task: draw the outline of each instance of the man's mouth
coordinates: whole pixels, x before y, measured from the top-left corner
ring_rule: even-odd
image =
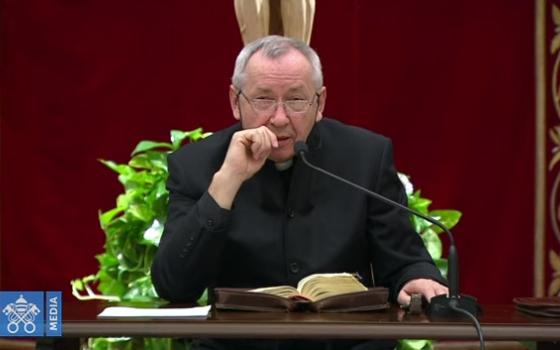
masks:
[[[278,142],[280,147],[288,143],[291,139],[290,137],[286,136],[278,136],[277,139]]]

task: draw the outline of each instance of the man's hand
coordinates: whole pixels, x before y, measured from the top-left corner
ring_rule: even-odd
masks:
[[[227,209],[231,209],[234,198],[242,183],[251,177],[260,170],[273,149],[278,147],[278,141],[276,135],[265,126],[262,126],[254,129],[248,129],[236,132],[232,137],[225,159],[220,169],[215,173],[211,184],[208,191],[221,208]]]
[[[273,148],[279,147],[276,135],[265,126],[254,129],[248,129],[237,132],[233,135],[223,164],[220,170],[233,177],[233,178],[242,182],[252,177],[257,171],[261,169],[263,165]]]
[[[417,293],[421,294],[426,300],[430,301],[432,297],[442,294],[448,294],[448,288],[441,284],[433,280],[429,279],[415,279],[411,280],[405,284],[399,293],[397,300],[400,305],[410,305],[411,295]]]

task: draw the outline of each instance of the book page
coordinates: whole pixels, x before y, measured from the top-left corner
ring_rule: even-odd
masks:
[[[100,318],[136,318],[134,317],[143,318],[175,318],[202,319],[206,319],[210,310],[211,306],[207,306],[184,308],[146,308],[124,307],[120,307],[118,306],[105,308],[97,317]]]
[[[355,277],[349,273],[332,273],[328,274],[316,274],[308,276],[300,281],[297,288],[301,294],[313,301],[317,301],[332,296],[363,291],[367,291],[367,288]]]
[[[295,288],[291,286],[287,285],[282,285],[284,286],[278,286],[259,288],[250,290],[250,291],[263,293],[270,294],[286,298],[291,298],[299,296],[299,291]]]

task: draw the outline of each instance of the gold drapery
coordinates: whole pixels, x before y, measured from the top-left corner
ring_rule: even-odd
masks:
[[[315,11],[315,0],[234,0],[235,10],[241,34],[245,44],[267,35],[281,35],[298,39],[309,44],[312,30]]]

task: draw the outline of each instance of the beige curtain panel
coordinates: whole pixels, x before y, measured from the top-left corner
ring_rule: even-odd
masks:
[[[234,0],[235,10],[240,30],[244,43],[246,44],[264,36],[275,34],[296,38],[309,44],[310,41],[315,11],[315,0]]]

